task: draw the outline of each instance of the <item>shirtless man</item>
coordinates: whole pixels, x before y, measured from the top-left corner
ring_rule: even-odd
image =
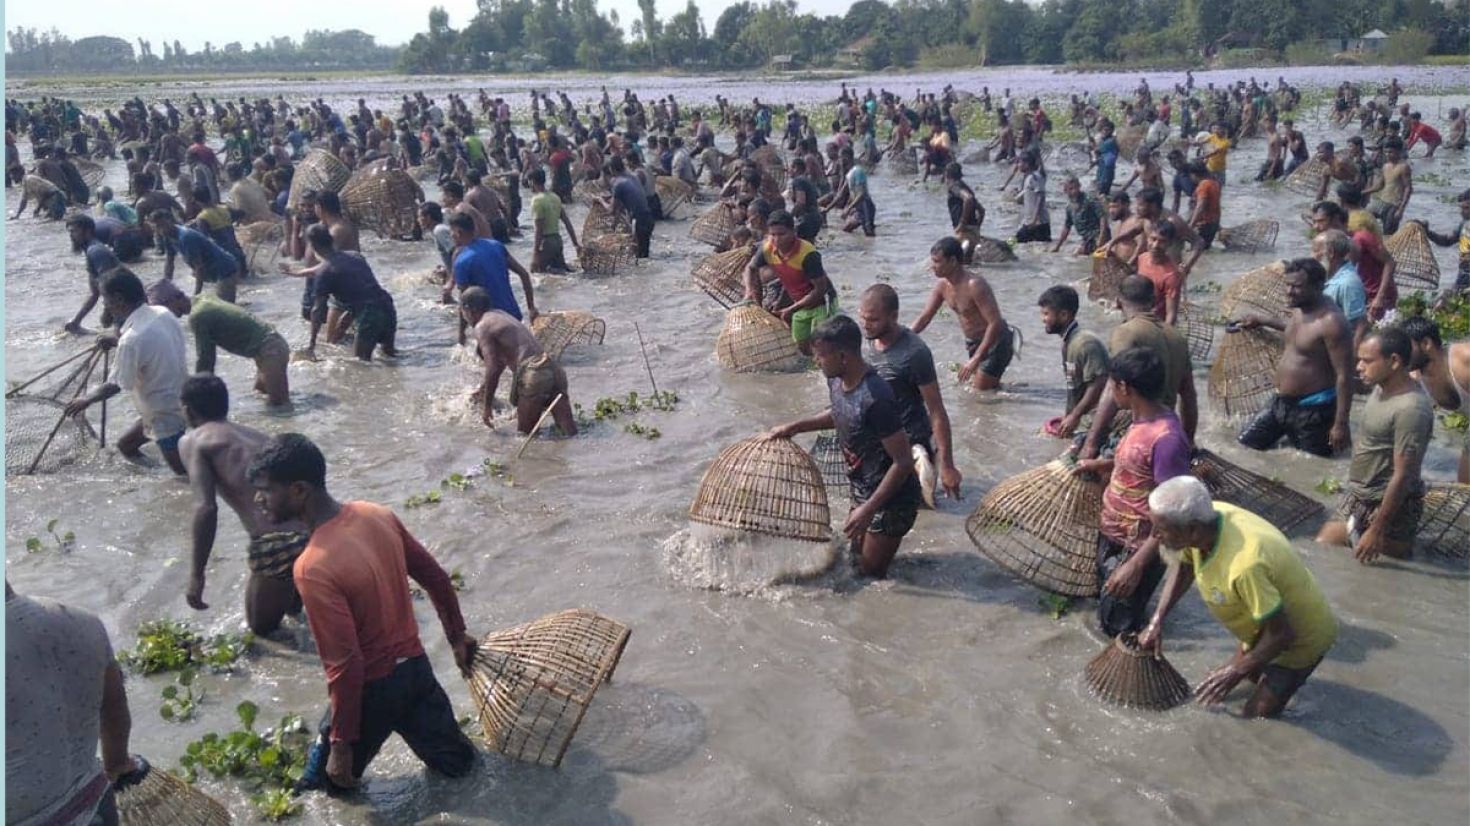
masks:
[[[443,207],[447,214],[462,213],[469,214],[474,221],[476,238],[496,239],[491,224],[485,215],[465,199],[465,190],[461,182],[450,180],[441,185]]]
[[[553,400],[560,399],[552,409],[552,415],[563,435],[576,436],[577,426],[568,395],[566,375],[558,363],[545,352],[529,328],[504,311],[494,308],[489,293],[479,287],[469,287],[460,295],[460,312],[463,319],[471,328],[478,351],[485,364],[485,374],[477,395],[481,400],[481,418],[485,425],[493,428],[493,399],[503,373],[508,367],[513,371],[509,401],[516,410],[519,433],[528,434]]]
[[[1239,443],[1255,450],[1271,450],[1285,437],[1294,448],[1329,457],[1350,445],[1349,418],[1352,401],[1352,330],[1340,308],[1322,292],[1328,276],[1322,265],[1313,258],[1299,258],[1288,263],[1285,275],[1288,305],[1293,311],[1288,319],[1271,319],[1249,314],[1235,322],[1239,329],[1263,327],[1284,331],[1286,346],[1277,366],[1276,391],[1269,406],[1254,418],[1239,434]]]
[[[214,375],[200,374],[186,378],[180,395],[189,429],[178,445],[187,471],[195,502],[191,531],[192,539],[191,572],[185,598],[192,609],[208,610],[202,598],[206,582],[206,568],[215,543],[218,522],[217,495],[236,513],[249,537],[248,564],[250,572],[245,591],[246,620],[253,633],[264,636],[277,630],[285,613],[299,613],[301,604],[292,581],[292,566],[310,538],[301,522],[273,523],[256,504],[254,489],[245,474],[256,455],[271,439],[267,434],[227,421],[229,395],[224,381]]]
[[[1333,143],[1328,140],[1318,144],[1316,158],[1326,165],[1315,199],[1319,201],[1326,199],[1329,186],[1333,181],[1345,184],[1361,186],[1367,182],[1359,181],[1359,169],[1351,157],[1338,157]]]
[[[959,371],[958,376],[961,382],[969,381],[977,390],[993,390],[1000,387],[1000,380],[1015,353],[1013,332],[1002,316],[992,289],[983,277],[966,272],[962,263],[963,251],[959,240],[953,237],[943,237],[932,246],[930,256],[930,268],[937,282],[922,313],[910,327],[915,334],[921,334],[942,306],[947,305],[956,314],[965,338],[969,358]]]
[[[1470,342],[1453,343],[1445,347],[1437,323],[1421,316],[1416,316],[1405,320],[1400,326],[1412,343],[1411,367],[1418,372],[1419,378],[1435,405],[1446,411],[1470,415]],[[1457,478],[1459,484],[1470,484],[1470,431],[1465,431]]]
[[[1385,141],[1383,148],[1384,161],[1380,175],[1373,184],[1363,190],[1363,194],[1372,196],[1368,209],[1380,222],[1385,236],[1394,234],[1397,230],[1413,191],[1411,167],[1403,155],[1403,143],[1395,137]]]
[[[1196,229],[1176,213],[1165,211],[1163,205],[1163,191],[1147,188],[1139,192],[1137,215],[1140,220],[1137,226],[1129,228],[1121,228],[1112,241],[1104,245],[1102,249],[1111,249],[1113,245],[1130,240],[1152,230],[1156,223],[1167,222],[1175,226],[1176,234],[1169,251],[1172,258],[1180,262],[1179,269],[1182,276],[1187,276],[1204,251],[1206,243]],[[1146,244],[1136,244],[1132,258],[1122,260],[1134,260],[1146,248]],[[1189,257],[1183,256],[1183,247],[1186,242],[1192,247]]]
[[[1124,190],[1112,194],[1108,200],[1109,219],[1115,230],[1111,240],[1099,247],[1100,251],[1131,265],[1142,247],[1140,240],[1145,226],[1143,219],[1131,211],[1131,197]]]
[[[1156,188],[1162,190],[1164,186],[1162,169],[1158,163],[1155,149],[1147,146],[1139,147],[1133,173],[1119,191],[1127,191],[1135,181],[1139,181],[1143,188]]]
[[[955,236],[961,243],[966,264],[971,262],[980,236],[980,229],[985,218],[985,210],[976,197],[972,189],[963,179],[963,167],[957,162],[951,162],[945,167],[944,178],[946,189],[947,206]]]
[[[470,205],[482,214],[489,223],[493,237],[503,243],[509,243],[509,227],[504,206],[497,192],[492,188],[483,184],[481,174],[472,170],[466,173],[467,188],[464,195],[464,202]]]

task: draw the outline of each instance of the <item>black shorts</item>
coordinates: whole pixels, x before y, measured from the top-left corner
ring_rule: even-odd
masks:
[[[1001,335],[996,343],[980,364],[980,369],[985,375],[998,380],[1002,377],[1015,355],[1014,342],[1014,331],[1008,327]],[[981,342],[974,340],[967,340],[966,344],[967,354],[973,358]]]
[[[1204,241],[1204,248],[1208,249],[1212,247],[1215,238],[1220,229],[1219,222],[1212,222],[1198,226],[1197,231]]]
[[[1135,633],[1141,631],[1149,621],[1148,605],[1153,594],[1161,582],[1166,569],[1161,560],[1156,559],[1144,573],[1138,585],[1127,598],[1113,597],[1105,589],[1106,582],[1116,569],[1132,556],[1122,544],[1100,534],[1097,545],[1097,559],[1096,568],[1099,589],[1098,618],[1100,629],[1111,638],[1124,633]]]
[[[1329,433],[1335,421],[1336,401],[1331,401],[1321,404],[1299,405],[1300,397],[1284,397],[1277,394],[1267,408],[1255,416],[1240,432],[1238,440],[1241,444],[1255,450],[1271,450],[1285,437],[1291,447],[1328,458],[1334,453],[1329,444]]]
[[[1052,241],[1050,223],[1020,227],[1018,231],[1015,239],[1017,243],[1044,242],[1048,242]]]
[[[906,536],[916,522],[919,497],[908,492],[906,488],[893,497],[884,507],[876,511],[868,527],[868,533],[898,538]],[[856,490],[850,490],[851,498],[854,507],[863,504],[870,496],[861,494]],[[917,492],[917,480],[913,480],[913,487]]]
[[[1305,668],[1296,669],[1274,664],[1268,664],[1252,676],[1256,678],[1258,687],[1268,689],[1283,706],[1299,689],[1312,674],[1321,661],[1320,657],[1316,662]]]

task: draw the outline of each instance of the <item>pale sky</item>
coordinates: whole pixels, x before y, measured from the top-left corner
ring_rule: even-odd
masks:
[[[298,40],[307,29],[362,29],[387,46],[406,43],[415,33],[426,30],[429,8],[440,4],[449,14],[451,27],[461,29],[477,11],[475,0],[441,0],[437,2],[342,2],[338,0],[242,0],[221,3],[192,0],[138,0],[129,3],[116,0],[6,0],[3,5],[4,30],[25,27],[45,31],[54,26],[72,39],[104,34],[127,38],[137,49],[138,36],[152,41],[154,54],[162,55],[162,41],[178,39],[188,51],[197,51],[209,40],[217,48],[236,39],[248,50],[255,41],[266,42],[270,37],[288,35]],[[596,0],[601,11],[617,10],[625,36],[639,13],[636,0]],[[800,12],[842,15],[854,0],[798,0]],[[736,0],[697,0],[711,33],[720,13]],[[659,19],[665,19],[685,7],[688,0],[658,0]]]

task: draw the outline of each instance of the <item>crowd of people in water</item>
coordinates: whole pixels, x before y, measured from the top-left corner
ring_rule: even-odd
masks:
[[[565,372],[532,331],[538,315],[532,273],[569,273],[584,247],[566,211],[575,198],[602,207],[645,259],[669,178],[723,215],[724,250],[748,249],[743,296],[772,310],[826,379],[831,403],[808,417],[772,428],[772,438],[835,428],[848,469],[853,507],[841,525],[859,575],[882,578],[933,490],[915,468],[930,463],[934,489],[958,498],[963,478],[933,355],[921,336],[944,307],[957,319],[968,350],[957,377],[979,391],[997,389],[1021,343],[1006,315],[1035,311],[1058,341],[1067,403],[1044,432],[1072,443],[1076,472],[1105,479],[1097,563],[1099,628],[1157,651],[1166,617],[1191,584],[1242,646],[1198,687],[1200,700],[1214,704],[1251,679],[1246,716],[1278,715],[1335,641],[1337,619],[1287,536],[1258,515],[1219,501],[1189,471],[1200,407],[1190,348],[1179,330],[1181,298],[1205,251],[1217,242],[1224,194],[1319,162],[1310,256],[1284,261],[1287,313],[1230,319],[1229,331],[1271,328],[1284,338],[1273,401],[1239,432],[1244,447],[1352,458],[1342,502],[1317,537],[1368,561],[1411,554],[1425,491],[1422,467],[1438,409],[1470,413],[1470,342],[1450,341],[1424,316],[1384,323],[1400,297],[1385,237],[1416,218],[1411,158],[1466,149],[1466,111],[1451,108],[1441,130],[1405,104],[1397,79],[1373,93],[1342,83],[1315,146],[1294,120],[1302,94],[1284,81],[1197,85],[1190,73],[1164,95],[1141,82],[1132,96],[1105,107],[1093,94],[1071,96],[1064,119],[1084,137],[1089,180],[1068,175],[1054,191],[1046,166],[1056,127],[1040,99],[948,88],[909,97],[842,86],[828,123],[791,104],[646,102],[631,91],[583,102],[537,90],[517,113],[505,96],[408,93],[390,108],[285,100],[139,99],[95,113],[60,98],[6,101],[6,186],[21,192],[12,233],[51,231],[43,221],[62,221],[87,275],[66,334],[79,336],[100,302],[98,347],[117,351],[113,376],[68,405],[70,415],[127,392],[139,419],[115,441],[120,454],[137,459],[148,441],[194,491],[187,604],[202,611],[222,498],[249,535],[245,618],[263,636],[303,609],[325,671],[330,701],[301,788],[350,789],[393,731],[429,766],[451,777],[469,773],[475,754],[429,664],[413,617],[408,578],[428,592],[461,669],[474,652],[450,577],[387,507],[332,498],[322,451],[303,434],[272,436],[229,419],[229,388],[214,372],[220,351],[256,362],[255,391],[286,407],[294,358],[315,358],[319,340],[347,342],[358,359],[396,356],[397,308],[359,245],[359,229],[334,189],[293,191],[293,177],[314,152],[328,152],[348,170],[400,170],[438,186],[439,201],[416,197],[417,220],[402,239],[435,246],[443,302],[458,305],[460,344],[472,341],[485,369],[474,403],[488,427],[505,372],[519,431],[530,434],[549,412],[562,436],[576,435]],[[95,617],[7,588],[7,821],[40,824],[114,823],[113,789],[136,781],[141,767],[128,753],[129,707],[107,632]],[[907,328],[892,287],[874,282],[846,315],[818,248],[822,231],[882,232],[869,176],[883,162],[939,182],[953,231],[931,245],[932,294]],[[1061,283],[1039,290],[1034,307],[1002,306],[978,262],[1028,243],[1059,253],[1075,237],[1075,254],[1113,258],[1129,271],[1117,289],[1121,320],[1109,332],[1082,329],[1078,290]],[[275,324],[234,303],[238,284],[255,276],[242,231],[264,222],[280,228],[281,275],[300,279],[308,346],[295,355]],[[1020,205],[1018,224],[998,231],[965,173],[979,162],[1010,167],[999,195]],[[1427,229],[1434,244],[1459,246],[1459,268],[1432,301],[1470,293],[1470,189],[1459,195],[1460,226]],[[978,154],[961,158],[962,119],[993,119],[996,135]],[[125,162],[127,192],[87,183],[89,164]],[[1267,143],[1259,172],[1229,174],[1240,141]],[[128,266],[162,256],[163,278],[147,285]],[[1053,240],[1051,195],[1064,201],[1064,224]],[[1470,442],[1461,454],[1457,481],[1470,484]],[[181,258],[193,280],[174,279]]]

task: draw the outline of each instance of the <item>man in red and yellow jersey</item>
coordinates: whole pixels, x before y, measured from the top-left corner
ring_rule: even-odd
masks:
[[[767,218],[767,238],[755,251],[747,268],[745,298],[750,301],[760,301],[763,283],[777,278],[791,302],[778,312],[779,317],[791,328],[793,339],[804,354],[811,355],[810,337],[814,326],[837,313],[836,292],[822,265],[821,256],[811,243],[796,236],[792,214],[778,209]]]

